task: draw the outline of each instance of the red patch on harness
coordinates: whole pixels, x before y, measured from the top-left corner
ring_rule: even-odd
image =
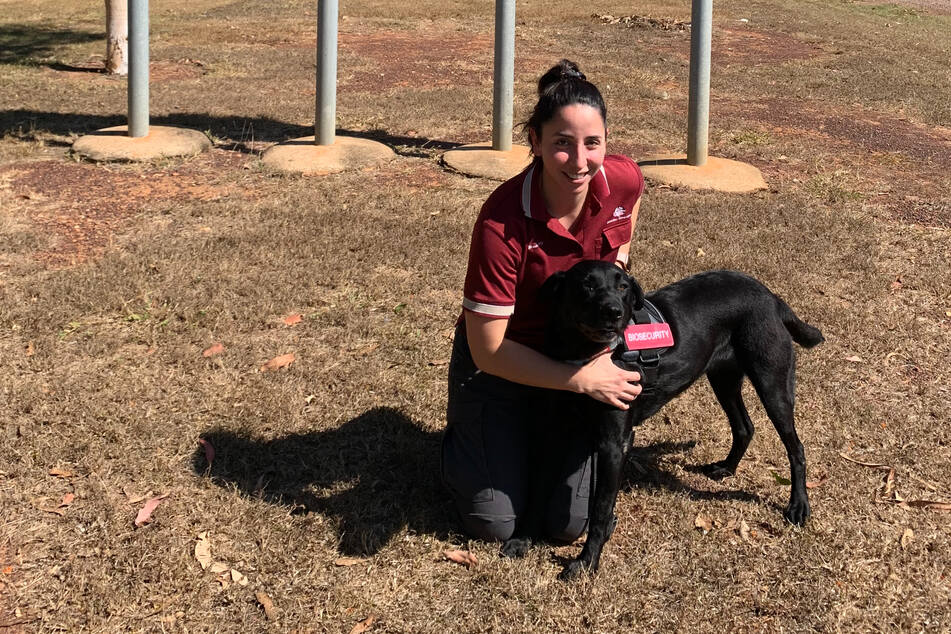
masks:
[[[624,332],[624,341],[625,345],[628,350],[640,350],[662,348],[673,346],[674,340],[668,323],[652,323],[650,324],[634,324],[627,326]]]

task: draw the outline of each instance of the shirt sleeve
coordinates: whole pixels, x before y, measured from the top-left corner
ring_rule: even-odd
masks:
[[[491,318],[509,318],[515,312],[515,293],[522,256],[522,250],[516,236],[506,234],[503,227],[496,221],[480,218],[475,225],[470,248],[468,268],[464,288],[463,308],[479,315]]]

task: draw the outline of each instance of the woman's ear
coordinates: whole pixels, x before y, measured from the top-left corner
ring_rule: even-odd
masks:
[[[532,154],[536,157],[540,157],[542,153],[538,136],[533,128],[529,128],[529,138],[531,146]]]

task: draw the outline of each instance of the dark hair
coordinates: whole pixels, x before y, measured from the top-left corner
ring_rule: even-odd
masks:
[[[541,128],[545,123],[553,118],[559,109],[567,105],[578,104],[588,105],[598,110],[605,124],[607,111],[602,95],[596,86],[587,80],[585,75],[580,70],[577,64],[566,59],[562,59],[538,80],[538,100],[530,118],[522,125],[529,130],[533,130],[537,138],[541,138]]]

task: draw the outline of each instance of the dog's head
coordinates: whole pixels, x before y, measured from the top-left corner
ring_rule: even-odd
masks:
[[[604,261],[581,261],[566,271],[553,274],[545,282],[539,291],[540,297],[550,305],[550,317],[556,330],[564,332],[574,330],[590,341],[605,344],[612,342],[626,327],[633,311],[642,308],[644,296],[642,290],[636,281],[615,265]]]

